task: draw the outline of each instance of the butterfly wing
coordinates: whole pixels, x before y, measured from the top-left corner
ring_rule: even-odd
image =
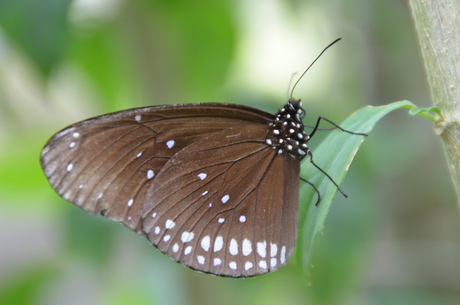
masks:
[[[288,154],[282,154],[265,143],[269,130],[266,125],[251,124],[229,128],[211,135],[186,147],[173,156],[164,166],[156,179],[148,187],[143,208],[143,229],[150,241],[162,251],[177,261],[194,269],[218,275],[234,277],[244,277],[253,276],[273,271],[286,263],[294,248],[296,236],[297,220],[299,176],[300,165],[298,159]]]
[[[121,222],[138,233],[143,234],[141,223],[141,208],[148,188],[162,168],[174,155],[186,147],[199,140],[222,130],[250,122],[263,124],[272,119],[271,115],[259,110],[238,105],[216,104],[191,104],[147,107],[127,110],[101,116],[74,124],[55,134],[47,143],[41,153],[41,165],[50,183],[60,196],[92,214],[100,214],[113,220]]]

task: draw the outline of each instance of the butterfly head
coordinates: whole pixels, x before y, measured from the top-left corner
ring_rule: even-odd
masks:
[[[301,99],[290,98],[284,107],[284,108],[288,107],[291,111],[295,112],[298,116],[299,121],[302,122],[302,120],[305,116],[305,112],[302,106],[302,102]]]
[[[302,119],[305,113],[302,107],[302,102],[299,100],[291,98],[278,112],[273,122],[269,123],[272,127],[266,141],[267,144],[271,145],[274,149],[278,149],[279,154],[287,152],[290,155],[301,160],[307,155],[308,151],[307,141],[311,138],[304,130]]]

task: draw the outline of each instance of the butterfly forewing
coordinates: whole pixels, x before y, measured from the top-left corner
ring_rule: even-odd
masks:
[[[172,156],[183,148],[206,136],[233,126],[245,124],[250,120],[263,124],[269,119],[266,113],[248,107],[222,104],[204,104],[199,107],[195,105],[160,106],[132,109],[101,116],[74,124],[59,132],[48,141],[41,153],[41,164],[50,183],[59,195],[90,213],[103,215],[108,218],[121,222],[142,235],[140,216],[141,206],[147,187],[155,178],[163,166]]]
[[[253,276],[275,270],[286,262],[294,247],[296,234],[298,190],[299,160],[291,156],[282,154],[265,144],[268,133],[267,127],[263,125],[242,125],[216,133],[185,148],[172,157],[166,164],[148,189],[143,211],[144,230],[151,242],[174,259],[194,269],[219,275],[237,277]]]

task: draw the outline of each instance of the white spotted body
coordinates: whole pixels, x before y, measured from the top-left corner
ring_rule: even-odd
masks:
[[[302,119],[304,115],[304,111],[302,107],[302,103],[300,100],[290,99],[282,109],[277,113],[275,121],[270,123],[271,128],[271,132],[266,139],[266,143],[274,149],[276,149],[279,154],[287,152],[292,156],[302,160],[308,153],[308,148],[307,143],[310,137],[304,130]]]

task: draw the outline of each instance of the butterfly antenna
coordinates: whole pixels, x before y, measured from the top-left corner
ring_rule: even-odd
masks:
[[[294,72],[291,76],[291,77],[288,84],[287,91],[287,97],[288,99],[292,97],[292,96],[289,95],[289,92],[290,94],[289,88],[291,88],[291,85],[295,76],[299,73],[298,72]]]
[[[294,85],[291,90],[290,95],[291,99],[293,96],[293,92],[297,85],[303,77],[307,72],[313,65],[322,55],[325,51],[337,42],[341,40],[341,38],[339,38],[335,40],[322,50],[321,52],[313,61],[301,75],[294,84]]]

